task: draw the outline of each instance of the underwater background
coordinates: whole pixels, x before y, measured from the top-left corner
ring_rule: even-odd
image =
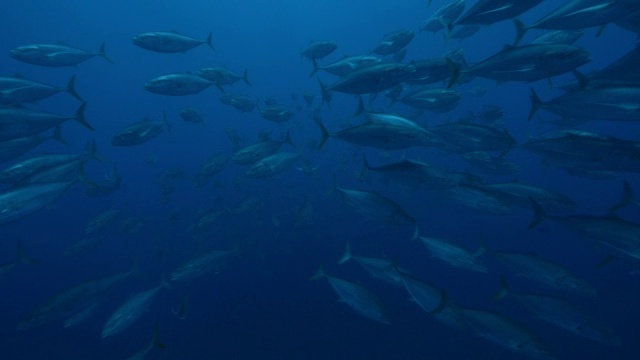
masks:
[[[416,32],[401,63],[441,57],[449,50],[461,49],[470,65],[494,55],[513,42],[516,33],[512,20],[484,26],[468,39],[447,39],[447,28],[433,34],[419,29],[438,8],[452,1],[375,0],[111,1],[5,1],[0,62],[3,76],[20,76],[61,87],[75,74],[75,89],[87,103],[84,115],[93,132],[70,120],[60,127],[67,145],[48,140],[24,156],[2,163],[2,168],[36,155],[82,152],[93,139],[100,159],[85,162],[82,179],[53,201],[15,221],[0,225],[1,299],[0,341],[1,359],[128,359],[143,350],[147,359],[335,359],[358,358],[381,359],[512,359],[531,355],[483,337],[503,337],[504,327],[448,326],[418,306],[400,280],[381,279],[353,260],[338,265],[348,244],[352,255],[386,260],[386,271],[409,275],[442,290],[441,307],[479,309],[516,323],[549,348],[548,359],[636,359],[640,354],[640,268],[637,257],[629,256],[549,220],[528,231],[534,213],[533,206],[511,206],[501,213],[460,203],[446,190],[408,186],[365,169],[363,155],[373,167],[412,158],[449,172],[473,174],[487,183],[504,183],[516,180],[565,195],[577,204],[573,213],[605,216],[622,194],[624,180],[640,192],[638,171],[618,172],[604,179],[569,174],[518,145],[493,155],[517,166],[517,171],[500,174],[481,172],[454,152],[419,146],[385,150],[341,141],[333,132],[363,123],[355,114],[359,98],[334,91],[330,106],[321,102],[321,86],[337,81],[335,76],[319,71],[311,77],[312,62],[300,54],[313,41],[335,41],[337,50],[317,62],[323,66],[346,56],[369,54],[385,35],[405,28]],[[366,110],[401,114],[426,128],[473,117],[477,123],[488,105],[501,110],[500,121],[519,145],[556,128],[545,122],[554,116],[541,108],[529,122],[530,87],[545,101],[564,93],[546,80],[503,83],[480,77],[454,86],[463,96],[455,108],[442,112],[419,111],[382,95],[363,97]],[[611,344],[579,336],[537,318],[513,298],[495,299],[503,276],[512,291],[560,296],[616,338]],[[496,251],[538,255],[560,265],[595,289],[595,295],[559,291],[532,280],[498,259]],[[211,66],[224,66],[248,79],[219,89],[215,85],[189,96],[165,96],[145,90],[146,81],[165,74],[191,72]],[[636,47],[638,35],[611,23],[603,29],[587,28],[574,45],[588,50],[592,60],[578,69],[582,74],[601,69]],[[283,151],[300,154],[300,161],[280,173],[263,178],[245,176],[248,166],[228,160],[239,149],[267,138],[280,142],[288,132],[293,145],[283,144]],[[10,50],[29,44],[59,43],[94,52],[104,43],[110,63],[98,55],[73,67],[44,67],[12,59]],[[154,31],[175,31],[203,41],[211,32],[214,51],[205,44],[184,52],[158,53],[133,45],[133,36]],[[435,258],[413,234],[415,226],[423,237],[444,238],[478,256],[487,271],[469,271]],[[157,137],[137,146],[114,146],[111,139],[126,126],[145,118],[161,121],[165,111],[169,125]],[[106,321],[127,301],[150,289],[158,290],[134,312],[138,318],[113,336],[102,336]],[[334,285],[335,278],[348,280],[346,292],[365,289],[384,310],[385,322],[362,316]],[[631,121],[589,121],[574,128],[636,142],[640,136],[640,123]],[[59,94],[24,107],[69,116],[81,103],[68,94]],[[368,205],[349,198],[341,189],[371,191],[393,201],[401,210]],[[175,280],[176,269],[212,250],[229,252],[208,262],[185,280]],[[205,185],[193,180],[210,157],[222,153],[227,160]],[[104,194],[88,194],[84,176],[96,184],[113,178],[115,170],[122,180],[118,187]],[[260,112],[275,102],[294,112],[286,122],[267,121]],[[224,94],[245,95],[258,106],[245,113],[220,101]],[[529,25],[560,4],[548,0],[517,17]],[[64,292],[97,279],[121,275],[114,283],[77,294]],[[91,234],[87,224],[109,210],[119,210],[107,224]],[[640,220],[637,204],[618,210],[615,215],[637,224]],[[185,122],[179,115],[183,108],[197,109],[204,123]],[[388,212],[410,214],[416,226],[387,221]],[[575,76],[569,72],[553,77],[553,85],[574,81]],[[323,145],[319,120],[332,133]],[[309,280],[322,265],[326,279]],[[72,298],[59,307],[49,305],[64,296]],[[38,326],[20,326],[37,315]],[[541,30],[531,30],[522,42],[530,41]],[[66,326],[64,321],[80,313],[81,319]],[[157,342],[150,345],[157,324]],[[447,80],[432,87],[446,88]]]

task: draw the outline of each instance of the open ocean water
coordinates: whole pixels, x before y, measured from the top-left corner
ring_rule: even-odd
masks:
[[[531,81],[497,80],[468,68],[513,45],[516,32],[512,19],[497,21],[463,40],[448,36],[462,25],[442,17],[438,32],[419,30],[441,7],[465,1],[363,0],[122,1],[4,0],[0,50],[0,149],[2,154],[0,208],[0,359],[552,359],[637,359],[640,355],[640,210],[636,199],[611,212],[623,193],[623,183],[640,193],[640,56],[635,55],[621,72],[609,73],[598,86],[591,77],[569,93],[558,87],[576,80],[573,68],[586,75],[602,69],[636,48],[640,6],[631,1],[544,1],[515,17],[528,26],[566,2],[594,18],[616,6],[626,8],[602,26],[588,26],[571,47],[589,54],[583,63]],[[86,103],[83,116],[93,131],[76,121],[82,102],[67,92],[28,102],[10,100],[13,76],[63,88],[75,76],[74,90]],[[377,56],[379,63],[397,67],[339,87],[339,78],[322,68],[347,56]],[[598,103],[618,113],[593,108],[582,117],[566,115],[561,125],[549,121],[560,118],[544,105],[529,120],[531,88],[545,102],[566,95],[586,94],[572,105],[558,104],[560,115]],[[572,55],[556,57],[559,48],[499,65],[515,77],[534,68],[559,69]],[[74,159],[42,167],[20,180],[7,180],[9,166],[19,173],[34,158],[58,154],[78,155]],[[443,58],[444,79],[416,83],[416,68],[422,60]],[[43,140],[58,130],[65,143],[49,139],[21,154],[7,155],[11,139]],[[64,116],[63,124],[33,131],[29,117],[35,110]],[[317,41],[333,42],[338,47],[314,60],[321,68],[311,76],[314,64],[301,52]],[[410,34],[408,44],[388,55],[374,52],[380,42],[394,43],[387,35],[403,30]],[[199,69],[224,66],[236,75],[233,84],[197,77]],[[43,66],[42,61],[64,61],[68,47],[88,51],[87,58],[71,66]],[[238,152],[261,141],[270,154],[255,155],[254,165],[239,160]],[[158,90],[151,87],[150,79],[176,73],[188,80]],[[133,38],[152,31],[173,39],[137,47]],[[437,108],[453,75],[458,71],[453,104]],[[437,89],[418,106],[407,105],[406,97],[424,88]],[[509,196],[504,188],[514,180],[538,192]],[[167,54],[150,49],[174,44],[190,42],[192,48]],[[529,29],[518,45],[526,46],[547,29]],[[36,55],[21,61],[15,49],[34,44],[54,45],[21,49]],[[532,150],[540,139],[553,139],[543,156]],[[547,203],[540,191],[563,195],[568,199]],[[627,95],[606,96],[600,90],[613,88]],[[58,173],[37,175],[66,164],[71,168]],[[485,157],[480,166],[464,159],[472,155]],[[353,116],[359,104],[359,93],[366,115]],[[481,1],[466,1],[466,12]],[[371,68],[363,66],[341,79]],[[511,1],[488,1],[500,7]],[[503,284],[509,292],[498,300]],[[373,132],[365,125],[381,125]]]

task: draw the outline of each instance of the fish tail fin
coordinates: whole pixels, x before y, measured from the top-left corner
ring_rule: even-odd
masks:
[[[544,104],[537,94],[533,88],[531,88],[530,95],[531,104],[531,108],[528,117],[528,121],[530,121],[541,106]]]
[[[252,86],[252,85],[248,78],[248,68],[244,71],[242,79],[247,85]]]
[[[94,140],[88,141],[85,145],[85,149],[84,149],[87,156],[87,159],[91,159],[99,161],[107,161],[98,153],[96,144],[95,139]]]
[[[411,236],[410,241],[413,241],[419,238],[420,234],[419,227],[417,223],[417,221],[414,228],[414,231]]]
[[[326,274],[324,270],[324,266],[325,265],[321,264],[320,265],[316,272],[313,276],[308,279],[311,280],[317,280],[322,278],[326,276]]]
[[[159,330],[159,323],[156,321],[154,328],[152,339],[152,340],[149,346],[151,348],[166,349],[167,345],[160,341],[158,336]]]
[[[338,262],[338,264],[342,264],[348,261],[352,258],[350,246],[350,243],[348,242],[347,241],[344,254]]]
[[[72,75],[69,80],[65,89],[66,93],[67,92],[73,96],[77,99],[82,102],[84,102],[84,99],[79,95],[75,89],[75,83],[76,75]]]
[[[530,196],[529,197],[531,204],[534,212],[532,221],[531,222],[528,227],[528,231],[536,227],[548,216],[545,212],[544,210],[539,203]]]
[[[609,210],[610,214],[618,210],[626,207],[637,202],[634,195],[633,190],[629,182],[625,178],[623,185],[623,190],[622,195],[619,201],[613,206]]]
[[[165,123],[168,132],[171,132],[172,127],[170,122],[169,122],[167,117],[166,112],[167,111],[163,110],[163,122]]]
[[[362,96],[358,96],[358,104],[356,110],[352,116],[355,117],[366,113],[367,112],[364,106],[364,102],[362,98]]]
[[[579,89],[581,90],[585,90],[587,88],[589,79],[587,75],[584,74],[577,70],[573,70],[573,73],[577,80],[579,85]]]
[[[314,59],[312,59],[313,70],[311,72],[309,76],[310,77],[311,77],[319,70],[319,66],[316,60]]]
[[[445,21],[441,19],[442,24],[445,26],[446,32],[442,35],[444,36],[445,46],[448,46],[450,40],[453,33],[454,25],[452,22],[445,22]]]
[[[290,145],[290,146],[295,147],[297,147],[296,146],[292,140],[291,135],[290,137],[290,132],[288,129],[285,135],[285,138],[283,142]]]
[[[105,43],[102,43],[100,47],[98,52],[98,56],[102,57],[110,63],[112,64],[114,63],[108,56],[105,51]]]
[[[69,144],[66,140],[62,135],[61,129],[61,125],[59,124],[54,128],[54,132],[51,138],[59,142],[64,145],[69,146]]]
[[[516,30],[516,38],[515,38],[513,46],[517,46],[528,30],[529,28],[523,22],[518,19],[514,19],[513,22],[515,26]]]
[[[323,147],[330,135],[325,127],[322,123],[320,119],[315,119],[316,124],[318,125],[321,131],[322,135],[322,137],[319,144],[318,145],[318,150],[319,150]]]
[[[447,89],[451,88],[454,84],[458,81],[462,71],[460,65],[454,62],[454,61],[447,57],[446,60],[448,66],[450,71],[451,75],[450,79],[447,85]]]
[[[93,131],[95,130],[86,120],[84,116],[86,106],[86,102],[83,102],[80,106],[76,112],[74,116],[74,119],[87,128]]]
[[[208,35],[207,40],[206,38],[205,42],[209,48],[210,47],[214,52],[216,51],[212,43],[212,34],[211,31]]]
[[[366,154],[363,153],[363,167],[359,175],[360,180],[361,179],[365,179],[364,178],[366,171],[371,169],[371,167],[366,157]]]
[[[31,258],[25,253],[23,244],[21,239],[19,239],[16,244],[17,250],[17,255],[18,259],[21,263],[31,265],[35,265],[40,264],[40,262],[36,260]]]
[[[502,299],[509,294],[509,291],[507,283],[505,277],[501,273],[500,277],[501,287],[499,291],[493,296],[493,300],[500,300]]]
[[[331,98],[331,93],[327,90],[325,86],[320,79],[318,79],[319,85],[320,83],[321,97],[321,105],[325,103],[326,102],[328,106],[330,106]]]

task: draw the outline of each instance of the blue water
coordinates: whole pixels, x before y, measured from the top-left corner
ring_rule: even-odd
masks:
[[[0,47],[2,76],[20,73],[30,79],[61,86],[75,73],[77,90],[87,101],[86,119],[97,129],[94,133],[70,121],[61,129],[70,146],[47,142],[29,154],[80,152],[88,140],[95,139],[99,153],[117,166],[123,177],[123,187],[105,197],[87,197],[79,184],[49,206],[0,229],[0,262],[14,260],[16,241],[21,240],[26,254],[40,264],[18,264],[0,278],[2,316],[0,320],[0,359],[125,359],[149,344],[155,322],[167,350],[151,349],[147,359],[346,359],[500,359],[525,358],[466,332],[454,331],[431,318],[412,302],[405,290],[373,278],[354,263],[337,265],[347,241],[355,254],[389,258],[427,282],[443,288],[456,305],[500,312],[543,338],[558,359],[636,359],[640,354],[637,325],[640,320],[640,277],[637,264],[622,256],[600,269],[595,266],[609,251],[552,223],[527,232],[532,211],[515,207],[508,215],[494,215],[467,209],[434,191],[410,191],[369,177],[360,179],[363,151],[374,165],[410,157],[461,172],[467,167],[458,157],[427,148],[393,151],[359,148],[331,138],[319,152],[315,147],[321,137],[301,94],[320,94],[317,80],[308,76],[312,66],[299,53],[312,40],[335,40],[339,46],[322,64],[350,55],[367,54],[385,34],[405,28],[417,29],[444,1],[397,0],[358,0],[130,1],[90,2],[86,1],[4,0]],[[597,297],[569,297],[572,301],[620,337],[621,347],[606,345],[575,336],[533,318],[516,303],[491,300],[500,287],[499,275],[506,273],[513,288],[531,292],[550,292],[543,287],[518,277],[488,254],[482,259],[491,269],[487,275],[452,268],[432,257],[418,242],[409,242],[411,229],[369,221],[342,204],[337,194],[328,194],[335,177],[341,187],[375,190],[401,204],[416,219],[423,235],[447,238],[466,248],[538,253],[565,266],[597,288]],[[203,162],[217,152],[233,153],[227,130],[232,128],[246,145],[257,141],[259,132],[266,129],[277,139],[288,129],[299,150],[317,170],[311,176],[293,169],[268,179],[245,179],[245,166],[230,164],[207,187],[195,188],[192,180]],[[247,69],[252,86],[239,82],[226,91],[261,100],[271,96],[297,112],[287,124],[271,124],[256,111],[244,114],[219,102],[220,91],[212,87],[189,97],[166,97],[143,90],[148,79],[169,73],[190,71],[221,64],[239,73]],[[492,182],[518,180],[562,192],[577,201],[581,213],[603,214],[619,197],[624,177],[640,192],[639,176],[628,173],[606,181],[569,176],[522,149],[515,149],[506,158],[522,166],[518,175],[487,177]],[[466,95],[458,107],[447,114],[426,113],[417,119],[428,126],[457,118],[490,104],[503,108],[507,128],[520,143],[542,132],[537,121],[527,122],[530,86],[546,100],[560,93],[548,89],[547,82],[498,84],[478,78],[460,89],[486,87],[488,94],[477,99]],[[29,330],[15,330],[34,308],[61,291],[95,278],[128,271],[135,262],[141,272],[99,296],[100,304],[89,320],[66,330],[59,319]],[[181,264],[209,249],[231,249],[241,242],[243,252],[218,270],[160,291],[141,319],[120,333],[102,340],[101,329],[114,310],[134,294],[155,287]],[[410,45],[405,61],[438,57],[450,49],[461,47],[470,63],[489,57],[511,42],[515,33],[510,21],[483,28],[469,40],[445,42],[442,34],[418,33]],[[9,50],[25,44],[59,42],[94,51],[104,42],[114,65],[96,57],[71,68],[45,68],[10,59]],[[326,281],[307,281],[323,263],[327,273],[357,282],[379,297],[388,309],[390,324],[382,324],[361,316],[341,302]],[[579,69],[583,72],[599,69],[635,47],[635,35],[610,24],[599,37],[592,28],[576,43],[590,50],[593,60]],[[123,209],[121,220],[142,216],[140,231],[126,234],[109,228],[97,245],[80,254],[65,256],[64,248],[83,239],[85,224],[98,214],[109,209]],[[132,45],[131,37],[144,32],[173,30],[204,40],[211,31],[216,53],[204,45],[182,54],[157,54]],[[144,118],[160,119],[166,110],[172,130],[143,145],[119,148],[111,146],[111,137],[126,125]],[[336,93],[330,109],[323,106],[322,119],[331,131],[361,121],[350,117],[357,104],[353,96]],[[206,236],[197,237],[188,229],[206,209],[227,209],[248,196],[259,200],[254,208],[242,213],[227,213],[214,223]],[[640,127],[634,123],[590,122],[580,128],[629,139],[639,139]],[[72,115],[79,102],[62,93],[34,105],[35,109]],[[205,116],[206,126],[182,122],[177,114],[184,107],[196,108]],[[520,18],[529,24],[554,8],[556,1],[547,1]],[[89,162],[87,176],[98,180],[111,171],[110,163]],[[295,215],[307,198],[313,206],[309,221],[296,224]],[[172,313],[188,295],[189,314],[182,320]],[[628,207],[619,215],[637,222],[640,210]],[[166,178],[169,169],[179,169],[185,177]],[[411,115],[410,109],[398,105],[390,110]],[[164,196],[161,191],[167,184],[176,188]],[[323,82],[331,83],[335,77],[322,73]],[[554,78],[554,83],[573,79],[566,75]],[[376,107],[383,109],[387,101],[379,97]]]

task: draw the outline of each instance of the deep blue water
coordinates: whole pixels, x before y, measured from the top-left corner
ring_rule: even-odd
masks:
[[[425,281],[445,290],[448,298],[458,306],[496,311],[516,321],[544,340],[558,359],[635,359],[640,353],[637,325],[640,320],[640,279],[638,263],[622,255],[600,269],[595,266],[611,251],[551,222],[527,232],[532,210],[516,207],[503,216],[467,209],[439,192],[407,189],[382,182],[375,176],[360,177],[363,152],[374,165],[412,157],[456,172],[469,169],[459,157],[428,148],[388,151],[358,147],[331,138],[319,151],[315,150],[321,136],[302,97],[307,92],[319,97],[318,80],[309,76],[312,66],[299,52],[313,40],[335,40],[339,48],[320,63],[325,64],[346,55],[367,54],[387,33],[406,28],[416,30],[444,1],[395,0],[167,1],[4,1],[0,46],[2,77],[18,73],[37,81],[61,86],[75,73],[77,90],[87,102],[86,118],[96,129],[93,133],[71,121],[61,127],[69,147],[49,141],[27,155],[81,152],[86,142],[95,139],[100,155],[117,166],[124,179],[121,188],[104,197],[87,197],[79,184],[48,206],[0,229],[0,263],[16,258],[16,241],[21,240],[26,254],[39,264],[18,264],[1,277],[0,359],[125,359],[149,344],[154,323],[159,322],[159,336],[168,349],[149,351],[148,359],[334,359],[353,358],[386,359],[506,359],[522,357],[485,340],[444,326],[419,309],[404,289],[373,278],[355,263],[337,265],[348,241],[357,255],[388,258]],[[517,276],[490,255],[493,250],[533,252],[562,264],[597,289],[597,297],[571,296],[567,298],[620,337],[621,346],[606,345],[576,336],[534,318],[514,301],[492,301],[504,273],[515,290],[553,294],[552,290]],[[412,229],[367,220],[330,193],[335,178],[341,187],[377,191],[397,202],[416,218],[422,235],[447,238],[472,251],[483,245],[489,253],[481,258],[490,270],[485,274],[456,269],[430,256],[420,242],[409,242]],[[204,161],[217,152],[231,154],[230,128],[248,145],[265,129],[277,140],[289,129],[296,147],[316,170],[310,176],[293,168],[266,180],[244,178],[246,167],[230,163],[206,187],[194,187],[193,178]],[[223,65],[241,74],[247,68],[252,87],[240,82],[225,90],[261,101],[270,96],[295,111],[295,117],[283,125],[262,119],[257,109],[245,114],[219,102],[220,91],[213,87],[191,96],[169,97],[146,92],[144,82],[162,74],[197,70],[210,65]],[[505,156],[522,167],[518,175],[484,176],[488,182],[518,180],[560,192],[577,201],[580,213],[603,214],[619,198],[624,178],[639,192],[638,174],[622,174],[611,179],[597,180],[568,175],[518,147]],[[488,92],[479,99],[466,95],[456,109],[444,114],[423,113],[416,121],[427,126],[458,119],[470,111],[479,112],[487,104],[503,108],[506,128],[521,143],[552,128],[528,120],[530,86],[545,100],[561,93],[544,82],[499,84],[482,78],[459,86],[462,92],[483,86]],[[99,294],[94,315],[79,325],[64,329],[60,317],[30,330],[15,330],[33,309],[60,292],[94,278],[126,272],[136,263],[140,273]],[[114,310],[134,294],[153,288],[184,262],[208,250],[233,248],[241,243],[242,253],[229,259],[223,268],[161,290],[140,319],[122,332],[102,340],[101,329]],[[445,42],[442,34],[416,33],[404,62],[438,57],[448,50],[461,47],[471,64],[498,52],[515,37],[511,21],[484,28],[467,40]],[[96,57],[73,67],[47,69],[10,59],[9,50],[25,44],[59,42],[94,51],[104,42],[113,64]],[[328,274],[359,283],[383,301],[391,324],[381,324],[360,315],[339,301],[327,281],[308,281],[322,263]],[[635,34],[610,24],[599,37],[591,28],[576,44],[589,50],[593,60],[579,69],[584,72],[600,69],[636,46]],[[173,30],[202,40],[211,31],[216,52],[202,45],[183,54],[158,54],[133,46],[131,37],[144,32]],[[110,138],[126,125],[144,118],[160,119],[166,110],[172,130],[138,147],[113,147]],[[124,210],[117,222],[100,235],[99,243],[79,254],[65,256],[65,248],[84,239],[85,225],[97,215],[112,208]],[[334,93],[331,108],[322,107],[322,120],[331,131],[361,121],[350,117],[357,105],[354,96]],[[638,123],[594,121],[580,128],[636,141],[640,136]],[[247,197],[257,202],[245,212],[226,212],[199,236],[188,230],[205,210],[228,209]],[[73,114],[79,101],[61,93],[29,107],[61,114]],[[184,107],[193,107],[205,115],[205,126],[183,122],[177,114]],[[528,24],[555,8],[556,1],[547,1],[520,17]],[[88,162],[87,175],[96,181],[111,171],[110,162]],[[376,109],[412,115],[416,113],[401,104],[387,109],[388,101],[381,96],[374,102]],[[141,228],[134,232],[117,231],[118,223],[141,216]],[[296,213],[307,200],[312,208],[307,221],[296,221]],[[172,313],[187,295],[189,312],[184,320]],[[640,219],[638,207],[621,210],[619,215],[634,222]],[[573,79],[568,73],[553,79],[554,84]],[[335,77],[320,72],[323,83],[331,83]],[[168,171],[178,171],[185,175],[169,178]]]

